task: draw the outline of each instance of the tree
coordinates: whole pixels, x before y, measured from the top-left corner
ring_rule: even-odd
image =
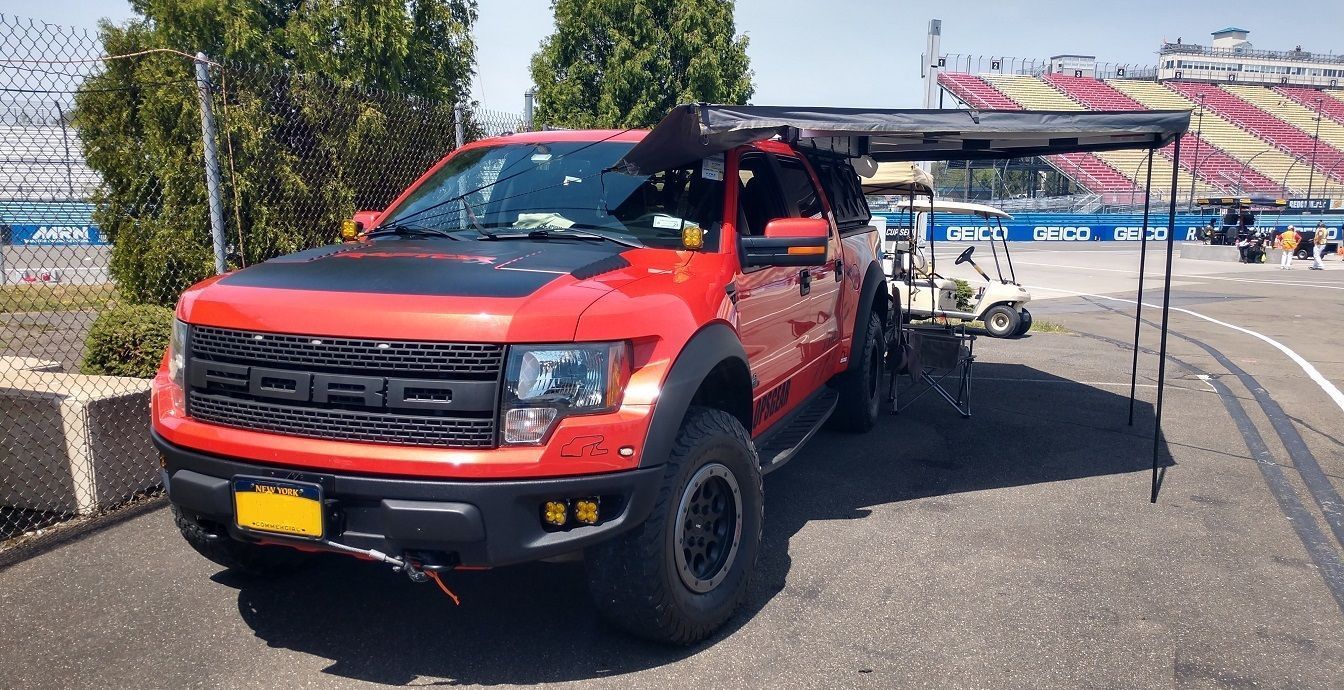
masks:
[[[227,232],[245,264],[332,241],[342,220],[359,208],[380,208],[453,145],[452,105],[468,105],[475,51],[470,31],[476,17],[476,0],[134,0],[139,18],[120,26],[103,23],[100,32],[106,54],[117,55],[157,48],[204,52],[221,65],[212,68]],[[113,243],[110,270],[124,299],[170,306],[184,288],[214,272],[201,142],[201,122],[192,61],[176,54],[158,54],[108,61],[102,71],[86,80],[77,95],[73,121],[88,163],[104,181],[95,198],[95,220]]]
[[[536,121],[540,124],[567,127],[637,127],[653,125],[679,103],[698,102],[745,103],[754,92],[747,54],[748,37],[735,35],[733,0],[552,0],[555,29],[532,58],[531,73],[537,89]]]

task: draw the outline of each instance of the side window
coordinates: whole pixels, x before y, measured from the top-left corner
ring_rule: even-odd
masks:
[[[823,218],[823,211],[820,196],[805,167],[799,159],[780,155],[778,159],[780,165],[782,181],[786,196],[790,204],[794,206],[799,217],[808,218]]]
[[[751,236],[760,236],[764,234],[765,226],[770,220],[789,216],[781,194],[780,186],[769,157],[765,154],[757,152],[748,152],[741,155],[739,162],[738,210],[739,222],[742,226],[739,234]]]
[[[833,156],[809,155],[809,160],[830,200],[836,223],[842,232],[866,227],[871,219],[871,213],[862,189],[862,184],[851,163],[846,159]]]

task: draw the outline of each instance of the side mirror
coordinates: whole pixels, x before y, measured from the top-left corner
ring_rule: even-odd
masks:
[[[741,262],[744,267],[767,266],[818,266],[826,264],[828,260],[829,223],[826,219],[804,218],[780,218],[768,222],[763,237],[744,237],[739,241],[742,252]]]
[[[348,242],[357,240],[359,235],[372,227],[383,211],[377,210],[362,210],[354,213],[353,218],[342,223],[341,232],[341,239]]]

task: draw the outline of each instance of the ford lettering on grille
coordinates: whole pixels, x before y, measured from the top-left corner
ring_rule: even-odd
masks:
[[[453,409],[455,401],[459,408],[472,410],[491,409],[495,385],[491,382],[456,381],[358,376],[292,371],[194,359],[190,367],[192,388],[208,389],[214,386],[246,393],[250,396],[295,402],[351,404],[374,408],[417,409]]]
[[[187,371],[189,415],[206,422],[275,433],[354,441],[469,448],[494,447],[497,397],[504,346],[483,344],[387,342],[254,333],[198,326],[191,330]]]

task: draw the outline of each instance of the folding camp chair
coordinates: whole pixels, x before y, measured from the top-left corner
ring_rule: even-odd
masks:
[[[911,378],[905,392],[907,397],[902,401],[900,379],[902,372],[894,369],[889,384],[889,398],[893,415],[908,407],[925,394],[932,391],[956,409],[963,418],[971,417],[970,400],[976,334],[968,332],[965,323],[954,327],[939,325],[906,325],[901,328],[905,357],[904,375]],[[944,382],[955,375],[956,393],[952,394]]]

